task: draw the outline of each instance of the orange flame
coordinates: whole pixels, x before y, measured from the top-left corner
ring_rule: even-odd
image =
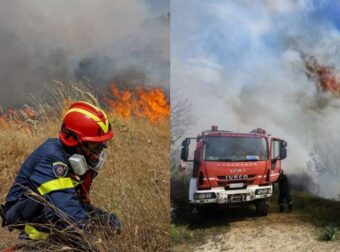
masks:
[[[112,98],[103,97],[103,101],[109,106],[111,110],[123,118],[128,118],[134,115],[146,118],[154,122],[169,118],[170,112],[170,107],[169,102],[162,89],[158,88],[151,89],[149,90],[138,87],[134,91],[118,89],[116,85],[112,84],[111,87]],[[0,107],[0,129],[22,131],[27,133],[32,132],[38,122],[42,120],[42,114],[38,112],[32,107],[25,105],[19,109],[8,108],[10,109],[5,110]],[[67,98],[63,100],[61,115],[62,117],[74,101],[74,100]]]
[[[135,115],[146,118],[154,122],[169,118],[170,112],[170,107],[169,102],[161,88],[156,88],[149,90],[138,87],[133,91],[125,90],[119,90],[115,84],[111,84],[111,92],[114,99],[104,98],[104,100],[111,108],[115,112],[123,118],[127,118],[134,114]]]
[[[331,65],[325,65],[319,64],[315,57],[310,55],[308,55],[303,57],[306,69],[306,73],[309,78],[313,79],[317,82],[319,90],[319,91],[324,92],[329,92],[336,95],[340,95],[340,77],[336,73],[335,67]]]
[[[106,99],[105,101],[109,104],[112,109],[123,118],[127,118],[131,116],[132,112],[132,92],[131,92],[127,90],[119,90],[115,84],[111,85],[111,92],[113,96],[116,99],[112,100]]]
[[[25,105],[20,109],[16,109],[10,108],[5,111],[1,108],[0,109],[0,129],[5,129],[18,130],[26,132],[26,133],[31,132],[32,128],[32,127],[38,119],[38,114],[33,108],[28,106],[29,105]]]

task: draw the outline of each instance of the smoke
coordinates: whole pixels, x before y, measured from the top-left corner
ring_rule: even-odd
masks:
[[[195,1],[186,4],[179,1],[173,1],[172,30],[172,73],[171,78],[172,86],[180,90],[192,103],[192,113],[198,120],[191,130],[193,136],[215,124],[221,129],[243,132],[248,132],[254,128],[261,127],[274,136],[280,137],[288,141],[288,158],[282,162],[287,173],[296,175],[307,174],[307,178],[312,177],[315,187],[307,186],[312,192],[328,198],[335,198],[340,194],[339,173],[340,169],[336,162],[324,162],[325,156],[316,154],[326,152],[328,157],[338,161],[337,152],[340,141],[340,99],[330,92],[320,92],[316,79],[308,78],[304,55],[310,55],[327,65],[340,66],[339,39],[339,31],[323,11],[332,4],[328,1],[253,1],[244,0],[240,1],[217,2]],[[301,179],[300,183],[310,183],[310,180]],[[319,141],[326,138],[330,141]],[[334,150],[329,153],[328,148]]]
[[[137,79],[143,77],[139,84],[150,81],[149,85],[164,85],[169,82],[169,19],[167,7],[163,7],[165,15],[155,18],[148,1],[127,0],[111,1],[107,0],[93,1],[89,0],[55,1],[51,0],[41,1],[8,0],[1,2],[0,15],[0,71],[1,83],[0,102],[1,106],[14,106],[27,102],[30,92],[36,96],[43,95],[43,85],[54,79],[66,82],[72,80],[89,80],[96,87],[102,87],[106,85],[123,71],[139,72]],[[162,6],[157,9],[158,13]]]

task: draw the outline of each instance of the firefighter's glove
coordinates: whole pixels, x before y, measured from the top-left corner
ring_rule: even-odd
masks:
[[[93,223],[95,223],[105,228],[110,232],[113,232],[119,234],[121,233],[121,229],[122,225],[121,223],[115,215],[111,213],[107,213],[99,215],[97,217],[93,219]]]
[[[115,215],[111,213],[109,216],[109,218],[108,222],[110,226],[110,227],[115,233],[120,234],[121,232],[122,225],[121,223]]]

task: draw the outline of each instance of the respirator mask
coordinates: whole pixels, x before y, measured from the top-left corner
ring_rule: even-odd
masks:
[[[88,162],[88,167],[93,170],[97,172],[99,172],[103,167],[107,157],[107,155],[105,151],[102,151],[99,155],[99,157],[97,161],[95,162],[88,161],[87,164]]]
[[[75,154],[70,157],[69,160],[71,166],[73,171],[76,175],[81,176],[85,174],[87,170],[91,169],[97,172],[98,172],[103,168],[107,155],[105,151],[102,151],[99,156],[99,158],[97,162],[91,162],[89,165],[88,162],[86,160],[85,156],[84,156],[80,154]]]
[[[107,157],[107,153],[103,149],[107,147],[106,143],[92,144],[88,143],[84,143],[84,144],[80,146],[80,153],[82,154],[76,154],[72,155],[69,159],[69,161],[73,170],[76,175],[81,176],[85,174],[87,170],[91,169],[97,172],[98,172],[102,169],[104,164]]]

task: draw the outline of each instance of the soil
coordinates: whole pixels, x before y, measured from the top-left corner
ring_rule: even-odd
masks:
[[[270,213],[267,217],[247,218],[229,222],[229,228],[224,232],[208,236],[206,242],[198,244],[181,244],[172,249],[175,251],[262,251],[331,251],[340,251],[340,241],[323,241],[319,240],[321,229],[316,227],[309,223],[303,221],[295,213]]]

